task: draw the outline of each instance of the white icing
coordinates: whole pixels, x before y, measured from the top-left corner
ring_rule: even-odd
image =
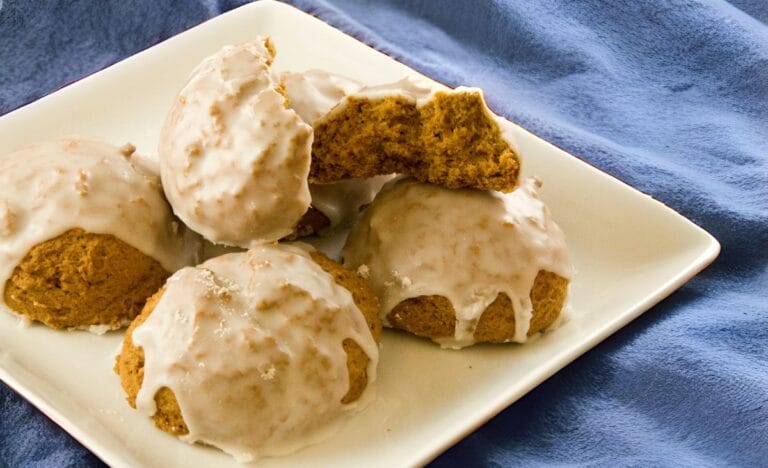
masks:
[[[358,217],[362,208],[371,202],[384,184],[393,179],[395,175],[384,175],[365,179],[354,178],[326,184],[310,184],[310,190],[312,197],[312,205],[328,217],[331,228],[348,226],[354,222]]]
[[[58,236],[73,228],[80,228],[87,232],[112,235],[158,261],[167,271],[172,272],[199,261],[200,239],[185,228],[174,218],[162,192],[158,176],[148,171],[129,147],[124,150],[104,142],[87,140],[75,137],[65,139],[38,143],[0,158],[0,298],[4,297],[4,288],[14,269],[34,246]]]
[[[86,329],[89,332],[96,335],[103,335],[112,330],[112,328],[108,325],[92,325],[84,329]],[[128,324],[128,323],[123,324],[123,326],[129,325]]]
[[[352,94],[355,98],[363,98],[373,100],[383,99],[394,96],[402,97],[414,103],[419,107],[427,103],[433,96],[436,92],[451,92],[455,91],[443,85],[412,74],[395,82],[380,85],[363,87],[359,92]],[[475,88],[457,88],[457,90],[473,90],[481,91]]]
[[[359,91],[364,86],[360,82],[337,74],[317,69],[300,72],[293,72],[287,71],[280,74],[279,78],[284,87],[289,103],[289,107],[296,111],[305,123],[311,125],[320,117],[328,112],[346,96]]]
[[[175,101],[166,119],[159,143],[160,168],[165,192],[177,215],[193,229],[215,243],[246,247],[255,242],[277,240],[291,233],[296,224],[309,207],[310,199],[307,180],[310,161],[312,131],[294,111],[285,107],[285,99],[277,90],[277,84],[270,74],[271,54],[264,38],[252,42],[225,47],[202,61],[196,68]]]
[[[382,303],[381,311],[384,322],[392,309],[403,300],[425,295],[439,295],[448,298],[455,310],[457,320],[454,336],[437,342],[446,347],[460,348],[474,343],[474,331],[482,313],[496,298],[499,293],[504,293],[511,299],[515,312],[515,332],[513,341],[525,343],[532,315],[530,292],[539,270],[549,271],[569,279],[573,273],[563,232],[555,223],[538,194],[539,179],[527,179],[518,189],[508,194],[471,190],[451,190],[409,179],[403,179],[385,187],[366,210],[351,232],[342,253],[345,265],[352,268],[362,268],[369,277],[369,284]]]
[[[362,314],[353,301],[352,295],[310,258],[307,245],[264,244],[243,253],[228,254],[208,261],[197,267],[180,270],[168,280],[162,297],[147,320],[133,332],[133,341],[145,354],[144,380],[136,400],[138,409],[148,415],[155,413],[154,395],[161,387],[168,387],[175,395],[189,431],[182,439],[190,443],[201,442],[219,447],[242,461],[287,453],[327,437],[329,424],[343,414],[355,409],[356,404],[343,405],[339,402],[348,390],[349,379],[342,342],[349,337],[357,342],[369,357],[368,376],[369,388],[375,379],[379,351]]]
[[[492,119],[499,118],[486,106],[482,89],[467,87],[459,87],[452,89],[439,83],[414,75],[409,75],[395,82],[371,86],[363,86],[353,92],[347,92],[335,107],[330,108],[320,116],[314,118],[313,123],[325,120],[342,111],[351,99],[366,99],[374,101],[394,97],[402,98],[409,102],[413,103],[418,107],[422,107],[431,101],[437,93],[454,94],[478,94],[483,102],[483,108]],[[312,91],[308,86],[307,90]]]
[[[289,103],[289,107],[295,110],[306,124],[312,125],[314,121],[327,113],[347,95],[360,91],[364,84],[352,79],[322,70],[314,69],[303,72],[284,72],[280,74],[280,80],[284,87]],[[356,219],[361,208],[371,202],[382,186],[395,176],[389,175],[363,179],[349,179],[327,184],[309,184],[312,201],[312,206],[320,211],[328,217],[331,228],[349,225]]]

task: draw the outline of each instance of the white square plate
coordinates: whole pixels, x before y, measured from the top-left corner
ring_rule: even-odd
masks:
[[[264,465],[385,466],[424,464],[586,351],[657,303],[710,263],[720,251],[715,238],[669,208],[518,127],[516,132],[526,174],[539,174],[545,183],[542,194],[567,236],[578,273],[571,287],[575,312],[565,325],[525,345],[479,346],[458,352],[444,351],[429,342],[390,332],[384,334],[377,401],[353,419],[332,439],[289,456],[264,460]],[[326,68],[373,84],[395,80],[414,71],[299,10],[274,2],[253,3],[218,17],[16,111],[0,118],[0,155],[34,141],[72,134],[104,138],[117,144],[131,140],[143,153],[153,153],[166,109],[196,63],[225,44],[249,40],[258,35],[271,35],[278,50],[276,69]],[[113,356],[121,341],[121,332],[98,337],[82,332],[55,332],[42,326],[20,327],[17,319],[0,312],[0,377],[111,466],[238,466],[230,457],[214,449],[187,445],[154,428],[150,420],[130,409],[112,369]]]

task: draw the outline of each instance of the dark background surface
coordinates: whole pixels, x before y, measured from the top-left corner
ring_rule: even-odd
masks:
[[[718,1],[499,1],[412,1],[296,0],[294,4],[442,82],[483,87],[492,107],[518,124],[665,203],[714,234],[722,242],[722,254],[712,266],[666,300],[560,372],[437,459],[435,466],[585,465],[600,466],[766,466],[768,458],[768,30],[768,2],[762,0]],[[4,114],[240,4],[235,1],[42,1],[0,0],[0,114]],[[99,466],[97,458],[0,382],[0,466]]]

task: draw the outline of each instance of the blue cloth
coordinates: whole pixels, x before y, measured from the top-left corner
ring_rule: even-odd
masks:
[[[764,0],[629,0],[604,3],[596,0],[424,1],[294,0],[296,5],[442,82],[482,87],[494,109],[540,136],[673,207],[715,235],[722,242],[723,252],[713,265],[673,295],[560,372],[438,458],[434,466],[528,466],[557,465],[666,466],[768,466],[768,25],[768,3]],[[0,115],[240,3],[236,1],[27,2],[6,0],[0,11]],[[97,466],[96,459],[5,386],[0,386],[0,466]]]

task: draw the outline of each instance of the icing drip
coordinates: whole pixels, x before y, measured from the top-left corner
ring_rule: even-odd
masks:
[[[103,142],[71,137],[66,139],[38,143],[0,158],[0,187],[5,188],[0,198],[0,298],[2,298],[5,285],[16,267],[34,246],[51,239],[73,228],[80,228],[88,232],[112,235],[158,261],[170,273],[199,260],[200,239],[175,220],[163,195],[158,176],[151,172],[135,154]]]
[[[289,234],[309,206],[310,200],[307,179],[310,161],[312,131],[286,103],[270,73],[272,54],[268,40],[260,39],[249,43],[225,47],[199,64],[175,101],[166,119],[159,143],[160,170],[166,194],[177,215],[193,229],[215,243],[246,247],[257,241],[275,241]]]
[[[358,217],[362,208],[371,202],[384,184],[393,179],[395,175],[384,175],[365,179],[355,178],[327,184],[310,184],[310,191],[312,198],[312,205],[328,217],[331,228],[347,226],[353,223]]]
[[[242,461],[287,453],[327,437],[333,421],[356,406],[339,403],[348,390],[349,378],[342,342],[348,337],[356,341],[370,358],[368,369],[369,389],[375,378],[378,350],[361,312],[354,303],[350,292],[334,282],[333,278],[312,260],[304,245],[258,245],[247,252],[226,255],[212,259],[197,267],[180,270],[168,280],[162,297],[147,320],[133,332],[133,342],[143,349],[145,357],[144,380],[137,397],[137,408],[148,415],[155,413],[154,394],[163,387],[168,387],[175,395],[190,433],[182,439],[190,443],[202,442],[219,447]]]
[[[469,190],[451,190],[409,179],[403,179],[386,186],[367,209],[350,234],[342,254],[346,266],[364,271],[372,289],[382,302],[381,313],[384,321],[391,310],[403,300],[420,296],[437,295],[446,297],[454,307],[457,319],[454,336],[439,342],[444,346],[458,348],[474,343],[474,330],[483,312],[496,298],[499,293],[504,293],[511,299],[515,313],[515,342],[525,342],[532,315],[530,292],[537,274],[542,269],[569,279],[573,273],[563,232],[553,221],[548,210],[538,195],[540,180],[531,178],[526,180],[518,189],[508,194]]]

